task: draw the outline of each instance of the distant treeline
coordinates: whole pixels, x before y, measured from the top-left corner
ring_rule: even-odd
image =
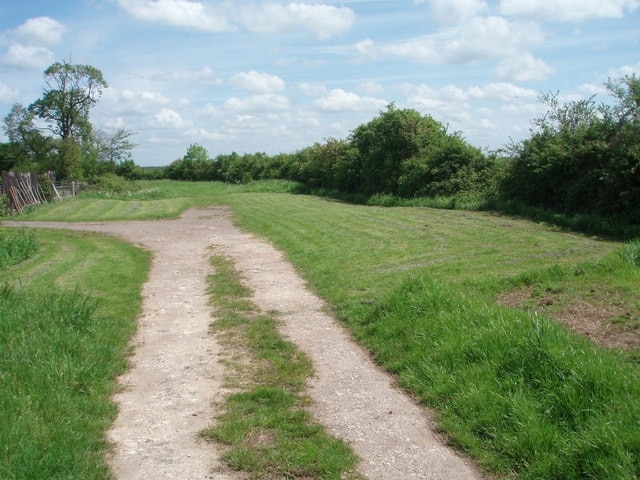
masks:
[[[264,153],[224,154],[211,158],[205,148],[197,144],[190,145],[184,157],[163,168],[144,169],[136,165],[130,157],[120,161],[93,161],[84,176],[114,173],[129,179],[156,178],[195,181],[218,181],[237,183],[275,179],[297,181],[309,190],[348,199],[376,199],[383,204],[418,204],[418,199],[444,199],[449,206],[464,205],[505,210],[534,217],[537,211],[543,212],[541,220],[557,214],[575,218],[595,216],[615,227],[564,225],[593,233],[614,233],[629,236],[640,230],[640,80],[635,74],[607,82],[606,86],[614,101],[608,104],[597,104],[593,98],[561,104],[556,93],[542,95],[541,100],[547,107],[546,115],[532,121],[531,137],[497,152],[489,153],[469,144],[458,132],[453,132],[430,116],[411,109],[398,109],[392,104],[370,121],[357,127],[344,139],[331,138],[293,153],[270,155]],[[16,163],[12,154],[21,144],[0,144],[0,165]],[[115,150],[126,153],[131,146],[127,143]],[[629,224],[639,227],[624,230]]]
[[[264,153],[242,154],[233,153],[209,158],[207,151],[199,145],[190,146],[185,156],[162,169],[161,177],[179,180],[204,180],[240,183],[268,179],[285,179],[299,182],[311,188],[342,194],[391,196],[403,199],[422,197],[466,198],[515,208],[519,205],[568,214],[584,214],[615,218],[617,222],[640,224],[640,80],[634,75],[606,83],[615,104],[597,104],[593,98],[562,104],[551,93],[540,97],[549,109],[543,117],[535,120],[530,138],[512,145],[501,154],[486,153],[466,142],[458,132],[452,132],[431,117],[410,109],[399,109],[392,105],[369,122],[359,126],[345,139],[330,139],[293,153],[270,155]]]

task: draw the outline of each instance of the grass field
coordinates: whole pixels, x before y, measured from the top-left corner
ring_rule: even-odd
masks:
[[[636,478],[640,473],[640,380],[637,363],[637,345],[621,353],[603,349],[559,326],[542,311],[497,306],[496,299],[505,292],[527,288],[556,299],[557,309],[588,298],[595,308],[613,301],[628,319],[629,335],[637,335],[639,313],[638,294],[640,270],[620,254],[621,245],[553,230],[530,222],[481,213],[410,208],[376,208],[346,205],[310,197],[288,197],[265,194],[248,194],[228,198],[242,225],[273,240],[310,281],[314,288],[335,307],[337,315],[350,326],[357,338],[369,348],[381,364],[398,376],[404,386],[439,412],[440,424],[455,445],[476,457],[489,470],[525,478]]]
[[[77,199],[35,210],[24,218],[85,220],[172,217],[188,205],[226,204],[232,207],[239,225],[275,243],[384,367],[396,375],[403,386],[436,411],[442,428],[452,443],[473,455],[488,470],[514,478],[637,478],[640,474],[640,383],[638,346],[640,269],[634,260],[633,247],[564,232],[522,220],[486,213],[418,208],[385,208],[356,206],[313,197],[286,194],[287,184],[264,184],[237,187],[217,184],[156,182],[148,185],[161,191],[156,200]],[[45,232],[37,236],[45,248],[31,259],[7,271],[20,272],[23,284],[41,288],[49,282],[69,288],[91,288],[91,277],[77,278],[70,273],[57,278],[46,265],[62,263],[52,251],[76,251],[84,236]],[[560,321],[576,327],[582,318],[574,307],[579,304],[586,311],[599,311],[603,335],[588,340],[559,325]],[[605,348],[597,343],[612,333],[629,340],[624,350]],[[512,293],[523,299],[518,304],[499,301]],[[123,303],[136,305],[134,296]],[[2,270],[0,283],[8,274]]]

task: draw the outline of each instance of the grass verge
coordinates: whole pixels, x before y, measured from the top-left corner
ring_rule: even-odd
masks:
[[[227,348],[229,355],[227,362],[228,375],[227,385],[233,390],[223,407],[223,413],[216,424],[205,431],[204,435],[228,446],[224,458],[232,469],[248,472],[252,478],[309,478],[342,480],[359,478],[352,472],[356,461],[355,456],[344,443],[326,434],[321,427],[313,422],[305,408],[309,401],[302,391],[313,368],[308,358],[291,343],[282,339],[277,330],[277,320],[257,312],[249,297],[250,293],[240,282],[231,262],[223,257],[215,255],[212,260],[215,271],[210,280],[210,291],[213,303],[217,310],[217,320],[211,325]]]
[[[114,379],[126,369],[127,343],[135,328],[135,321],[141,305],[140,288],[148,270],[149,256],[144,252],[114,238],[75,232],[36,230],[31,233],[40,245],[39,251],[27,260],[0,271],[0,412],[0,478],[12,480],[23,479],[106,479],[111,477],[103,458],[106,449],[105,432],[115,417],[116,407],[109,399],[115,384]]]
[[[476,457],[491,471],[517,475],[520,479],[563,478],[633,479],[640,473],[640,438],[638,431],[640,416],[640,375],[637,368],[622,361],[620,356],[600,348],[544,317],[520,310],[501,308],[458,291],[427,276],[408,279],[380,302],[372,312],[351,325],[358,338],[368,346],[382,365],[398,376],[402,384],[439,412],[441,425],[456,445]]]

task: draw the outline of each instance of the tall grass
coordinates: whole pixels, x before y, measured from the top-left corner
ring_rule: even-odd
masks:
[[[27,290],[15,291],[5,285],[0,294],[0,378],[2,385],[0,392],[0,477],[8,479],[83,478],[108,478],[108,473],[103,458],[105,444],[103,433],[115,413],[115,408],[107,398],[112,389],[111,379],[123,366],[122,359],[118,357],[118,345],[105,336],[98,324],[106,320],[95,318],[99,305],[87,293],[76,291],[50,291],[45,293]]]
[[[633,479],[640,473],[640,375],[637,369],[620,361],[619,356],[599,348],[543,317],[523,311],[501,308],[469,296],[426,275],[408,279],[381,300],[374,310],[351,324],[358,338],[372,350],[380,363],[399,377],[402,384],[439,412],[441,426],[458,446],[476,456],[488,470],[517,475],[521,479],[556,478]]]
[[[258,192],[259,187],[160,181],[161,188],[171,188],[173,198],[135,203],[101,199],[101,210],[91,212],[91,206],[78,199],[78,209],[112,218],[112,207],[122,217],[149,218],[162,201],[172,213],[188,205],[224,204],[233,206],[237,221],[245,228],[270,239],[281,249],[383,365],[395,373],[408,390],[434,408],[450,441],[477,457],[487,469],[515,478],[611,479],[640,478],[640,411],[638,366],[615,352],[599,348],[540,314],[495,305],[494,299],[500,292],[525,285],[564,296],[563,302],[593,297],[614,299],[635,316],[639,315],[637,249],[634,242],[622,245],[557,231],[526,221],[493,214],[423,208],[384,208],[349,205],[312,197]],[[292,397],[257,390],[238,401],[253,403],[252,412],[259,412],[264,403],[286,404]],[[245,322],[246,318],[229,316],[230,321]],[[272,439],[258,435],[249,438]]]
[[[624,240],[628,240],[640,236],[640,225],[623,215],[604,216],[596,214],[574,213],[560,213],[555,211],[529,205],[523,202],[512,200],[507,201],[493,200],[488,200],[479,204],[476,208],[488,211],[498,211],[513,215],[518,215],[539,222],[545,222],[576,232],[581,232],[586,234],[597,235]]]
[[[621,250],[621,255],[623,259],[633,265],[640,267],[640,238],[629,241],[624,244],[624,246]]]
[[[13,265],[25,260],[35,253],[39,249],[39,244],[35,236],[25,230],[13,230],[0,229],[0,270],[10,265]]]

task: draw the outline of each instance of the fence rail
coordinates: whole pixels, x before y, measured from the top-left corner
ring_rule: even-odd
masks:
[[[47,197],[43,189],[40,178],[37,173],[25,173],[9,171],[1,171],[0,195],[5,195],[8,199],[8,209],[10,214],[16,213],[22,213],[26,206],[47,203]],[[81,190],[87,187],[87,182],[67,182],[55,181],[55,175],[51,172],[47,172],[44,177],[47,184],[51,185],[54,199],[59,200],[63,198],[75,196]]]
[[[56,181],[52,183],[55,198],[59,199],[76,196],[78,192],[82,190],[87,188],[87,182],[77,182],[73,181],[69,182],[65,181]]]

